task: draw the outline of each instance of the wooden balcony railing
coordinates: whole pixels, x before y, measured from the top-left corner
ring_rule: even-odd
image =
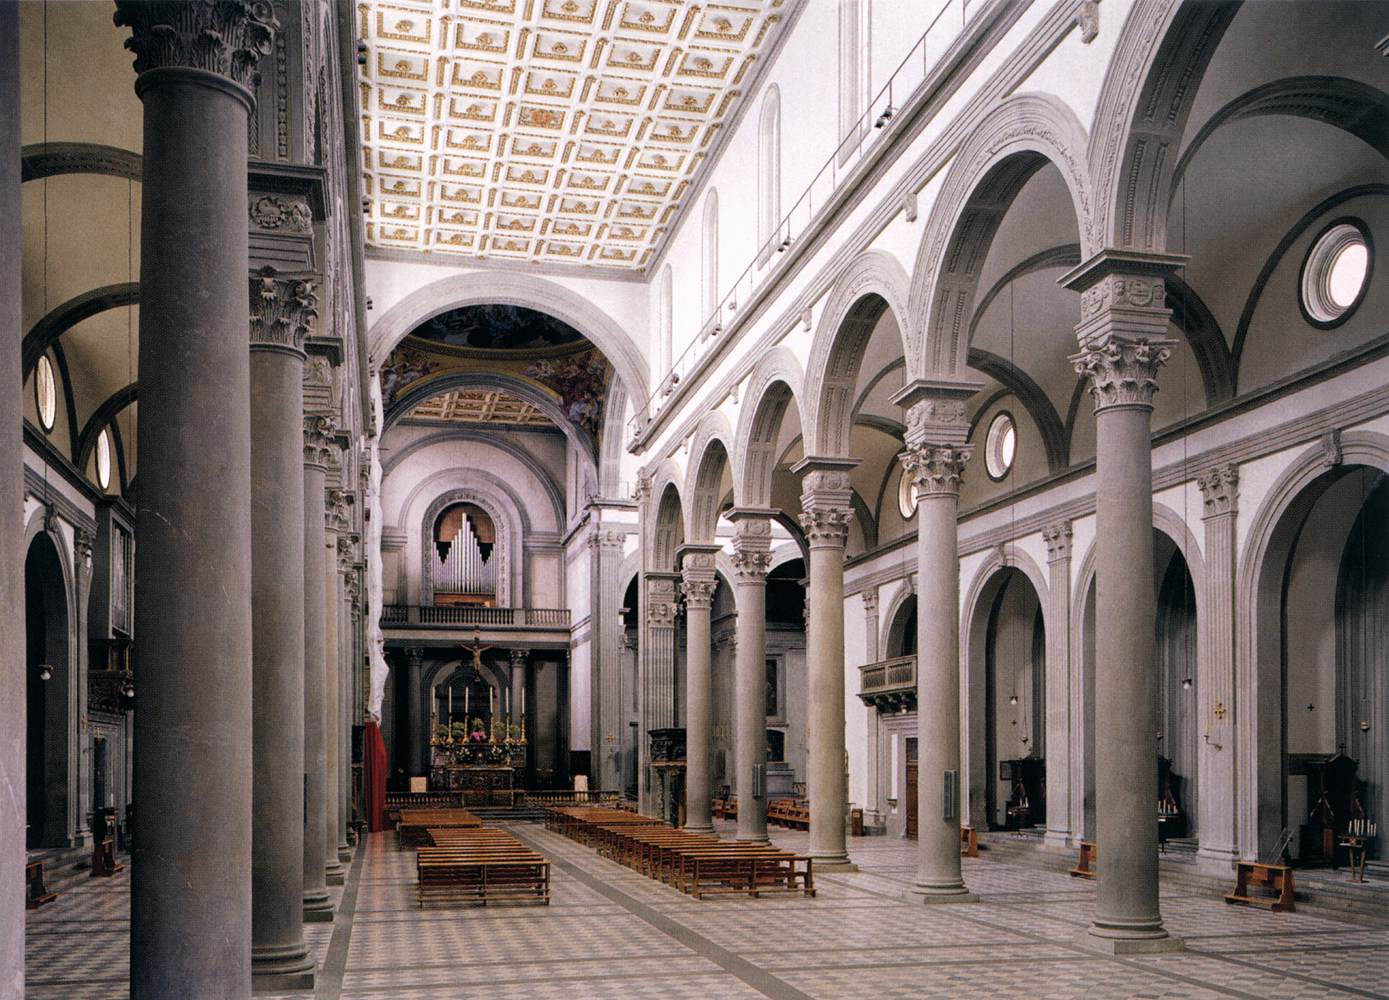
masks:
[[[546,628],[567,629],[570,624],[570,610],[563,609],[457,606],[417,606],[389,605],[382,608],[381,623],[382,627],[401,626],[458,626],[524,628]]]
[[[917,656],[911,655],[871,663],[860,667],[861,679],[859,696],[864,703],[885,712],[910,711],[916,708],[916,682]]]

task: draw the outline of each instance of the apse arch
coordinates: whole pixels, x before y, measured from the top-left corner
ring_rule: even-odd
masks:
[[[467,306],[497,304],[520,306],[545,313],[565,322],[590,340],[610,361],[640,417],[645,414],[645,403],[650,397],[647,362],[641,351],[615,320],[589,300],[561,284],[536,275],[489,271],[452,275],[419,288],[392,306],[372,326],[368,334],[373,360],[379,365],[405,336],[425,322],[448,311]]]
[[[704,415],[697,426],[692,440],[684,485],[684,496],[688,498],[686,537],[691,543],[708,544],[715,540],[720,504],[723,498],[719,493],[725,473],[733,477],[735,497],[738,493],[736,469],[732,461],[734,432],[726,416],[715,411]]]
[[[863,358],[873,332],[883,315],[890,312],[896,319],[909,372],[912,368],[906,333],[910,287],[907,274],[893,255],[872,249],[857,256],[841,273],[830,290],[812,341],[807,372],[810,386],[819,386],[819,391],[805,402],[808,420],[803,426],[809,455],[840,457],[848,455],[852,418],[853,392]]]
[[[1019,94],[1002,101],[969,138],[954,159],[932,211],[914,264],[909,306],[908,354],[916,363],[912,378],[959,378],[967,364],[968,328],[979,279],[979,269],[1008,206],[1033,174],[1049,162],[1058,169],[1068,189],[1079,234],[1082,258],[1088,259],[1101,247],[1090,178],[1084,155],[1089,140],[1075,113],[1051,95]]]
[[[742,493],[734,493],[739,507],[770,507],[776,445],[782,421],[789,407],[794,407],[804,429],[806,422],[803,410],[804,390],[804,375],[798,360],[785,346],[777,346],[763,356],[747,380],[740,407],[735,442],[735,485],[741,487]]]
[[[1280,834],[1284,804],[1282,744],[1283,655],[1280,635],[1268,636],[1264,630],[1271,626],[1280,631],[1284,576],[1296,539],[1298,526],[1325,490],[1317,488],[1321,482],[1329,486],[1338,470],[1350,473],[1356,465],[1389,474],[1389,436],[1371,431],[1332,432],[1300,453],[1275,481],[1249,523],[1235,577],[1235,652],[1236,692],[1247,694],[1235,713],[1236,752],[1242,770],[1252,778],[1238,783],[1237,821],[1240,856],[1248,860],[1272,849]]]

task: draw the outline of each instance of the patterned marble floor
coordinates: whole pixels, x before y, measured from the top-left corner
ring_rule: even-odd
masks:
[[[1184,954],[1118,959],[1083,950],[1076,942],[1093,909],[1094,886],[1029,863],[985,858],[965,860],[966,881],[981,896],[980,904],[928,907],[903,899],[914,870],[914,845],[877,838],[855,839],[850,846],[860,872],[817,876],[818,897],[727,898],[693,901],[538,826],[523,824],[513,829],[554,861],[552,904],[417,909],[412,889],[414,853],[395,850],[393,837],[372,835],[353,865],[336,924],[310,926],[311,945],[324,964],[314,996],[320,1000],[576,1000],[770,997],[774,1000],[969,997],[1109,998],[1389,998],[1389,932],[1304,913],[1282,914],[1227,906],[1218,899],[1164,890],[1162,904],[1167,927],[1187,942]],[[46,1000],[125,997],[126,885],[122,878],[85,883],[29,918],[29,996]],[[776,832],[773,838],[790,848],[804,847],[805,833]]]

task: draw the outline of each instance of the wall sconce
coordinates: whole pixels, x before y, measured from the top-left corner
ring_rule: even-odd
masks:
[[[38,673],[40,680],[46,682],[50,680],[53,674],[53,669],[51,665],[45,661],[39,664]]]

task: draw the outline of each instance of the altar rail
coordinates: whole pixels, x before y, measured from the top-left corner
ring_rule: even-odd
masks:
[[[870,663],[860,667],[861,680],[859,696],[865,704],[886,711],[914,710],[916,702],[916,678],[917,656],[911,655]]]
[[[568,628],[570,624],[570,610],[564,609],[458,606],[417,606],[389,605],[382,608],[381,623],[382,627],[409,625],[438,626],[484,626],[522,628]]]

